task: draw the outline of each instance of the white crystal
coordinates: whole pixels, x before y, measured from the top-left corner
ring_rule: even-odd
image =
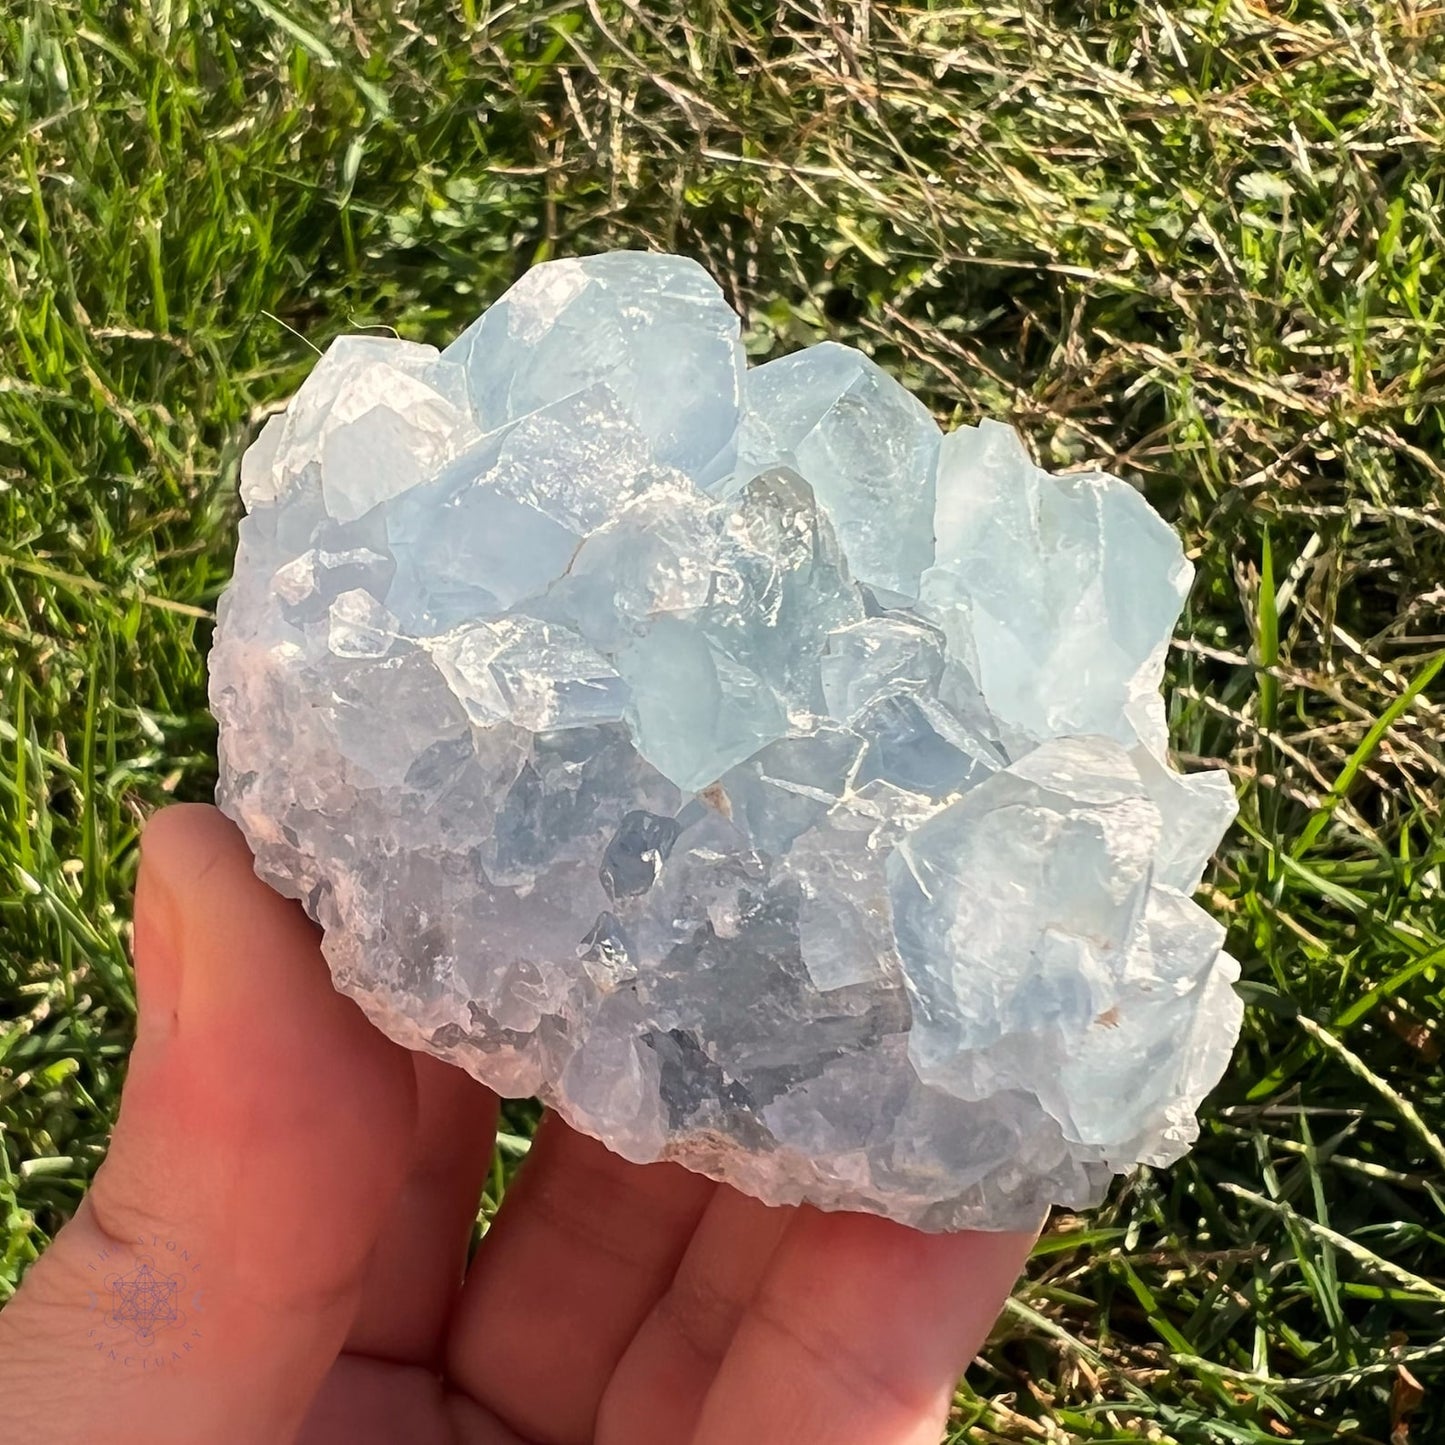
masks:
[[[486,728],[505,720],[533,732],[576,727],[587,723],[622,720],[628,689],[614,668],[575,634],[558,626],[523,616],[509,616],[463,625],[426,642],[424,646],[475,726]]]
[[[1119,1169],[1178,1158],[1195,1134],[1194,1109],[1225,1068],[1241,1015],[1220,928],[1188,899],[1234,811],[1228,779],[1171,768],[1159,683],[1189,571],[1174,533],[1120,480],[1040,472],[1010,429],[988,421],[941,436],[926,409],[861,354],[829,343],[747,370],[737,320],[701,267],[677,257],[620,253],[538,266],[444,352],[378,337],[342,338],[243,458],[241,541],[212,656],[212,702],[221,726],[221,804],[248,834],[260,873],[320,921],[335,981],[392,1037],[455,1062],[507,1094],[536,1094],[630,1159],[674,1158],[768,1200],[870,1210],[928,1229],[1028,1226],[1050,1202],[1087,1207]]]

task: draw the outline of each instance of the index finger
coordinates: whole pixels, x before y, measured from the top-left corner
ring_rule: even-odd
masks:
[[[987,1336],[1024,1264],[1035,1234],[971,1232],[930,1236],[875,1216],[805,1211],[785,1235],[762,1285],[746,1311],[708,1394],[692,1445],[881,1445],[937,1445],[958,1377]]]

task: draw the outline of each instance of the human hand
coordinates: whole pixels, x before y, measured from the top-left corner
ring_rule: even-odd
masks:
[[[391,1043],[331,986],[315,932],[300,910],[258,882],[241,836],[213,809],[187,805],[156,815],[144,836],[134,927],[140,1022],[112,1147],[86,1198],[0,1317],[0,1397],[15,1441],[345,1445],[441,1441],[472,1445],[936,1445],[957,1373],[981,1343],[1024,1262],[1031,1238],[1016,1234],[925,1235],[870,1216],[768,1207],[674,1165],[633,1166],[549,1117],[464,1279],[465,1252],[492,1146],[496,1099],[462,1072]],[[151,1258],[164,1283],[139,1311],[156,1325],[149,1344],[135,1319],[113,1324],[115,1289],[135,1290]]]

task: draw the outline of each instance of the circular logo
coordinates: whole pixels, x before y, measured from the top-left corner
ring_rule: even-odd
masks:
[[[158,1235],[137,1235],[131,1241],[111,1243],[99,1250],[85,1266],[93,1282],[87,1293],[87,1308],[95,1317],[86,1335],[95,1350],[123,1368],[151,1371],[175,1367],[196,1349],[202,1339],[203,1287],[200,1263],[181,1242]]]

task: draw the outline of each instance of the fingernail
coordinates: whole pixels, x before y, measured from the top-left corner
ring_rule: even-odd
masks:
[[[178,1008],[183,968],[182,916],[165,874],[164,851],[151,855],[143,847],[136,889],[133,920],[133,950],[138,1012],[137,1042],[174,1035],[178,1024]]]

